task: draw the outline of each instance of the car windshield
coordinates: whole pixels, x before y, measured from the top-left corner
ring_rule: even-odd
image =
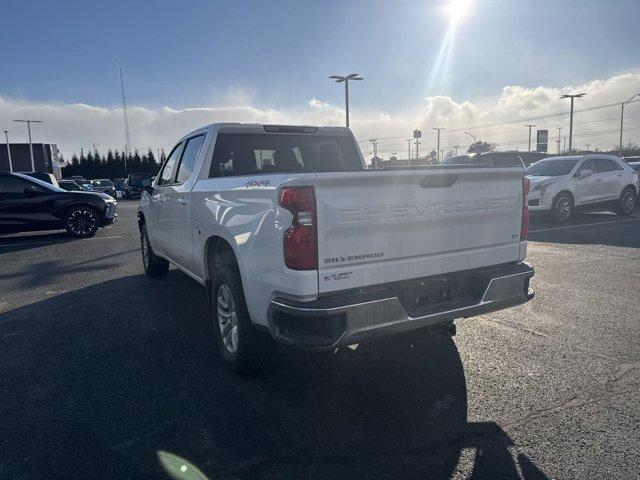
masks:
[[[552,159],[548,160],[544,160],[537,162],[526,169],[526,175],[537,176],[557,176],[568,175],[578,162],[578,159]]]
[[[108,187],[113,186],[113,184],[111,180],[105,179],[102,179],[98,180],[94,180],[92,183],[93,186],[104,187]]]

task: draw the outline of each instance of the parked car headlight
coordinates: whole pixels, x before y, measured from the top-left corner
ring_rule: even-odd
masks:
[[[556,181],[552,180],[550,181],[542,182],[534,187],[533,191],[539,191],[542,196],[548,187],[555,183],[555,182]]]

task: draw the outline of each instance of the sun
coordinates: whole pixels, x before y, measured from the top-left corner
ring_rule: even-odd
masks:
[[[445,9],[452,22],[456,22],[460,20],[469,15],[472,9],[473,4],[473,0],[448,0],[447,4]]]

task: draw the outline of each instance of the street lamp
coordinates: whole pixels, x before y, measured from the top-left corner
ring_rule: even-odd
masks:
[[[440,161],[440,132],[443,130],[445,130],[445,128],[433,128],[432,130],[438,131],[437,132],[437,148],[438,164]]]
[[[35,171],[35,166],[33,152],[32,144],[31,129],[30,127],[31,123],[43,123],[43,121],[37,120],[15,120],[13,121],[18,122],[27,123],[28,129],[29,145],[30,149],[31,169],[34,173]]]
[[[528,125],[524,125],[524,126],[529,128],[528,146],[528,150],[530,153],[531,149],[531,137],[532,127],[536,127],[536,125],[532,125],[530,124]]]
[[[621,119],[620,134],[620,138],[619,149],[620,157],[622,157],[622,150],[623,134],[623,130],[624,110],[625,106],[633,100],[636,96],[640,96],[640,93],[637,93],[621,104]]]
[[[348,90],[350,80],[363,80],[363,77],[360,77],[358,73],[353,73],[346,76],[333,75],[328,78],[334,79],[336,83],[343,83],[344,81],[345,87],[345,99],[346,121],[346,127],[349,128],[349,88]]]
[[[8,131],[4,130],[5,137],[9,164],[9,172],[13,172],[12,160],[11,153],[10,145],[8,135]]]
[[[474,143],[478,142],[477,141],[477,140],[476,136],[472,134],[469,132],[465,132],[466,135],[468,135],[473,138]]]
[[[574,111],[574,98],[580,98],[586,95],[584,92],[579,94],[566,94],[558,98],[560,99],[570,98],[571,102],[570,119],[569,145],[569,154],[571,154],[572,148],[573,113]]]

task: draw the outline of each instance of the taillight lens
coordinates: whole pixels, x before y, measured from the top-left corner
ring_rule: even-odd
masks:
[[[291,227],[284,233],[283,240],[284,259],[286,267],[296,270],[316,270],[318,265],[317,256],[317,244],[316,207],[314,187],[306,186],[304,187],[291,187],[283,188],[280,193],[280,205],[291,213],[293,218]]]
[[[530,191],[530,181],[527,177],[523,177],[522,184],[523,199],[522,206],[522,218],[520,240],[522,241],[527,240],[528,236],[530,219],[530,214],[528,206],[528,195]]]

